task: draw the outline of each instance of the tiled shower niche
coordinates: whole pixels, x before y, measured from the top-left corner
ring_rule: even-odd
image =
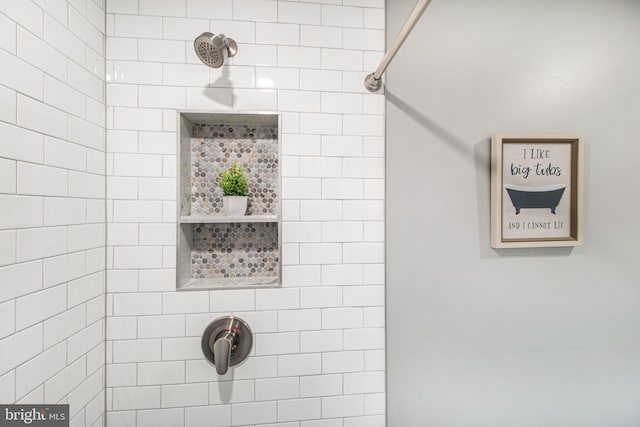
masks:
[[[183,290],[243,288],[279,286],[281,273],[280,162],[279,114],[182,112],[179,116],[180,125],[179,144],[178,211],[177,288]],[[233,217],[224,215],[222,193],[218,184],[218,176],[236,163],[246,170],[249,191],[247,215]]]

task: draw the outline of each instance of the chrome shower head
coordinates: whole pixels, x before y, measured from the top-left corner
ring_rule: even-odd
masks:
[[[204,32],[194,40],[194,47],[195,51],[200,60],[206,65],[213,68],[218,68],[222,66],[227,59],[227,58],[235,56],[238,50],[236,42],[232,39],[227,37],[223,34],[215,35],[209,32]]]

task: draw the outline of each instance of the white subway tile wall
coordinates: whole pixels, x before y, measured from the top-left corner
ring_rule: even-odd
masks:
[[[72,426],[96,427],[105,425],[105,257],[105,161],[105,43],[106,37],[104,0],[25,0],[0,2],[0,220],[0,402],[5,403],[69,403]]]
[[[107,115],[108,235],[107,422],[109,426],[236,426],[331,427],[384,425],[384,95],[367,93],[362,84],[370,62],[380,58],[384,49],[384,2],[379,0],[326,0],[310,1],[262,0],[107,0]],[[175,292],[176,131],[177,109],[195,109],[216,112],[260,110],[282,113],[283,276],[281,289]],[[210,320],[232,313],[247,320],[255,333],[254,349],[247,361],[220,378],[201,355],[200,336]],[[193,39],[204,31],[221,32],[239,42],[239,53],[220,69],[207,69],[193,53]]]

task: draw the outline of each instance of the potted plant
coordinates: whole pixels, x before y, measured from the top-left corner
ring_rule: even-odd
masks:
[[[235,163],[228,171],[220,173],[220,178],[218,182],[223,193],[223,206],[225,214],[231,216],[242,216],[246,214],[247,204],[248,186],[244,168],[240,167]]]

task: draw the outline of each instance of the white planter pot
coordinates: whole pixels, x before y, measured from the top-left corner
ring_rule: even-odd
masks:
[[[225,215],[230,216],[243,216],[246,214],[247,206],[247,196],[223,196],[223,206]]]

